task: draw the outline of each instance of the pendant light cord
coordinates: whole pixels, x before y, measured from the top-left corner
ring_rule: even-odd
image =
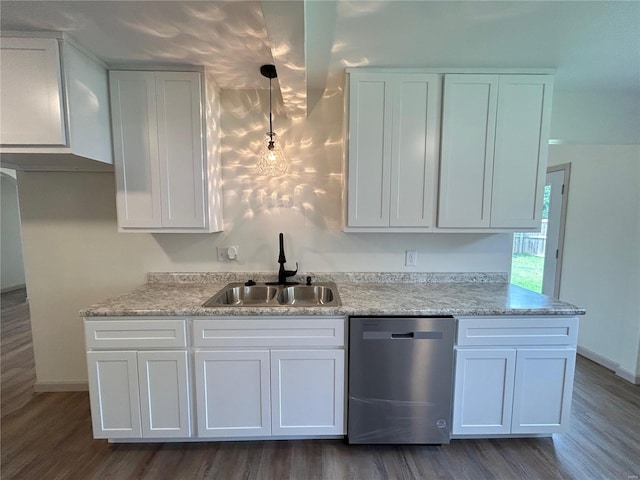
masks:
[[[270,94],[269,98],[270,104],[269,102],[270,110],[270,130],[269,132],[270,140],[273,141],[273,137],[272,116],[272,80],[273,79],[269,78],[270,86],[270,91],[269,89]]]

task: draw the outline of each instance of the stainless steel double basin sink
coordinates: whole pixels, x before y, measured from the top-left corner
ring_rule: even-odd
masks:
[[[203,307],[240,307],[244,306],[257,307],[298,306],[296,307],[340,306],[341,302],[336,285],[332,282],[319,282],[312,285],[269,285],[265,283],[248,284],[240,283],[230,283],[204,303]]]

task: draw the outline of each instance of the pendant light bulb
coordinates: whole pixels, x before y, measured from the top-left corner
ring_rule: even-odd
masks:
[[[268,140],[264,145],[257,167],[259,175],[270,176],[279,176],[284,174],[288,167],[281,145],[276,139],[277,135],[273,132],[272,109],[272,89],[271,84],[272,79],[277,77],[276,71],[274,65],[263,65],[260,69],[261,74],[269,79],[269,132],[267,132]]]
[[[273,138],[268,132],[269,140],[265,144],[258,163],[258,171],[260,175],[269,176],[278,176],[283,175],[286,171],[288,166],[285,159],[280,143],[276,139],[276,134],[272,134]]]

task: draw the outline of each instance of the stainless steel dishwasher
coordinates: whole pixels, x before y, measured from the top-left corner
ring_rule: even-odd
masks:
[[[348,416],[347,442],[362,444],[412,444],[436,444],[449,443],[452,398],[454,318],[450,317],[424,317],[416,318],[382,317],[350,317],[349,359]]]

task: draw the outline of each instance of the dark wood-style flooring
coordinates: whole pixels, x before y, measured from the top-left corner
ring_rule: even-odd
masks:
[[[321,479],[456,479],[519,479],[638,480],[640,475],[640,387],[627,383],[599,365],[583,358],[578,359],[570,432],[549,438],[496,440],[457,440],[442,446],[350,446],[339,440],[225,442],[169,444],[112,444],[92,438],[88,393],[80,392],[34,394],[32,388],[35,378],[28,306],[21,295],[2,294],[1,411],[1,480],[110,479],[225,479],[293,479],[298,480]]]

